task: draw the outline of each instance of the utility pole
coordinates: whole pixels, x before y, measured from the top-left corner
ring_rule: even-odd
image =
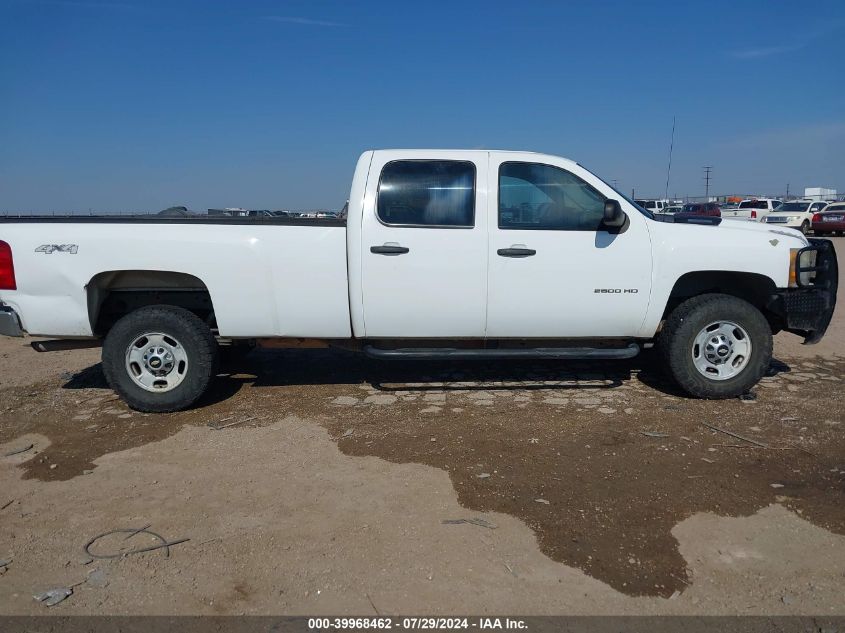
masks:
[[[618,181],[617,179],[613,179],[612,181],[612,185],[614,189],[618,189]]]
[[[703,168],[705,172],[704,178],[705,180],[705,202],[709,202],[709,188],[711,177],[712,166],[704,166]]]
[[[786,194],[785,199],[788,200],[789,198],[789,191],[790,185],[791,184],[787,183],[786,188]]]

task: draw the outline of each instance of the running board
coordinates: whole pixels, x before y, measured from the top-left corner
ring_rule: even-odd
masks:
[[[101,347],[103,343],[102,339],[57,339],[53,340],[37,341],[30,344],[33,349],[38,352],[50,352]]]
[[[629,359],[638,355],[640,348],[638,344],[632,343],[623,348],[589,348],[585,347],[551,348],[529,348],[525,349],[505,348],[475,349],[447,348],[410,348],[382,349],[369,345],[364,346],[363,351],[367,357],[384,360],[426,360],[449,359],[466,360],[489,359],[558,359],[575,360],[598,359]]]

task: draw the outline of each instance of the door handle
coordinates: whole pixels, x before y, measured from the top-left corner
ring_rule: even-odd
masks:
[[[497,250],[497,254],[503,257],[522,258],[536,255],[536,250],[527,248],[522,245],[513,245],[512,247],[499,249]]]
[[[408,253],[410,249],[406,247],[403,247],[397,244],[383,244],[385,245],[370,246],[370,252],[375,254],[390,255],[399,255]]]

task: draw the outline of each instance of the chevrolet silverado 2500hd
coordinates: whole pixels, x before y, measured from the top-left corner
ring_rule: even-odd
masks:
[[[188,407],[202,395],[214,377],[221,348],[232,343],[248,342],[281,346],[339,346],[382,359],[630,358],[655,341],[662,351],[668,373],[692,396],[721,399],[742,394],[756,383],[770,364],[773,331],[788,330],[813,343],[822,337],[833,315],[838,282],[835,250],[828,240],[809,240],[796,231],[755,223],[721,222],[720,218],[659,218],[641,208],[579,164],[563,158],[527,152],[440,150],[366,151],[357,162],[346,215],[338,218],[246,217],[0,217],[0,334],[52,336],[60,340],[32,345],[40,349],[101,344],[106,380],[129,405],[141,411],[173,411]]]

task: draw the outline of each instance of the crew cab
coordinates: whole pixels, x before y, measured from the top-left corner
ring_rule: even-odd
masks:
[[[763,221],[768,224],[774,224],[798,229],[805,235],[809,234],[812,225],[813,215],[819,212],[828,204],[824,202],[815,202],[811,200],[797,200],[785,202],[774,211],[765,216]]]
[[[742,200],[735,209],[722,209],[721,216],[725,218],[750,220],[761,222],[767,215],[781,206],[782,200],[767,198],[755,198],[751,199]]]
[[[773,333],[786,329],[812,343],[822,338],[834,312],[838,282],[833,244],[755,223],[721,223],[719,218],[657,216],[640,207],[578,163],[556,156],[524,152],[465,150],[383,150],[363,152],[355,169],[346,212],[335,218],[188,216],[0,218],[0,334],[55,337],[32,345],[39,350],[101,345],[105,379],[133,409],[161,412],[189,408],[212,383],[221,351],[235,345],[286,347],[331,346],[360,351],[376,359],[628,359],[656,342],[669,375],[690,395],[706,398],[736,397],[752,387],[770,366]]]

